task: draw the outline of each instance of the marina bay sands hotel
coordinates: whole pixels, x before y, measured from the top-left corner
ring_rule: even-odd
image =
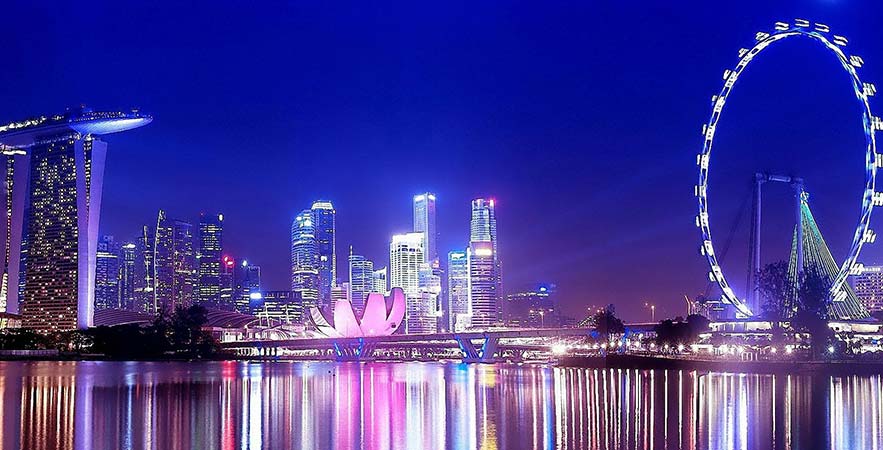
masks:
[[[2,262],[0,277],[0,312],[21,313],[22,327],[43,332],[61,331],[91,327],[93,318],[98,230],[107,144],[99,136],[141,127],[151,122],[152,117],[137,112],[96,112],[82,107],[49,117],[40,117],[0,126],[0,149],[2,166],[2,206],[5,212],[5,220],[0,220],[0,255]]]

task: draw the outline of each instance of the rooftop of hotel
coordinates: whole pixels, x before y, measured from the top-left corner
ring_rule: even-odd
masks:
[[[75,132],[81,135],[104,135],[134,129],[148,124],[153,120],[152,116],[142,113],[136,109],[129,111],[96,111],[82,106],[78,108],[67,109],[64,113],[27,119],[0,126],[0,145],[6,148],[21,149],[29,147],[43,139],[71,132]]]

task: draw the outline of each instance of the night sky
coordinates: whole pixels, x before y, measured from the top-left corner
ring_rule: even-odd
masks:
[[[800,2],[638,2],[384,2],[373,6],[362,2],[3,2],[3,67],[0,71],[0,123],[57,111],[82,102],[96,109],[140,108],[156,117],[149,127],[106,138],[109,145],[101,223],[102,233],[128,240],[163,207],[173,217],[196,222],[200,211],[224,213],[226,253],[262,265],[264,289],[288,288],[290,220],[317,198],[332,200],[338,211],[338,268],[343,275],[348,245],[385,265],[390,235],[411,230],[411,196],[427,190],[437,193],[441,252],[463,248],[468,243],[469,200],[482,195],[496,198],[505,291],[540,282],[557,282],[566,312],[583,317],[586,306],[614,303],[626,319],[646,319],[645,300],[658,304],[657,316],[683,313],[682,295],[705,291],[707,266],[699,254],[693,189],[697,176],[695,157],[702,147],[701,127],[722,84],[723,71],[736,65],[738,48],[752,46],[755,32],[772,30],[774,22],[799,17],[822,22],[850,39],[847,51],[865,58],[860,76],[883,86],[883,13],[873,1],[815,0]],[[752,173],[760,169],[806,177],[817,220],[839,262],[843,258],[859,215],[865,149],[858,104],[837,59],[816,43],[802,38],[777,44],[762,53],[741,77],[722,115],[711,165],[710,200],[717,251],[731,241],[723,267],[739,293],[744,287],[748,235],[746,198]],[[789,244],[793,200],[784,185],[767,190],[764,233],[765,261],[785,258]],[[880,248],[863,253],[864,263],[883,262]],[[883,97],[873,104],[883,116]]]

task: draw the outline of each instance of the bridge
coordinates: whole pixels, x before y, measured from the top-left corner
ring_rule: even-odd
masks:
[[[378,349],[401,348],[427,348],[438,349],[449,348],[456,349],[464,362],[494,362],[504,359],[504,352],[515,354],[531,351],[551,351],[552,346],[547,343],[533,344],[524,343],[525,340],[538,340],[554,338],[568,338],[590,337],[595,330],[587,327],[569,328],[519,329],[422,334],[397,334],[393,335],[350,338],[323,337],[270,340],[245,340],[224,342],[220,344],[223,349],[233,351],[243,356],[266,357],[280,357],[279,349],[292,350],[318,350],[321,354],[330,353],[336,361],[366,361],[375,359],[375,353]],[[632,324],[626,326],[627,334],[651,331],[655,324]],[[518,340],[523,342],[501,342],[508,340]]]

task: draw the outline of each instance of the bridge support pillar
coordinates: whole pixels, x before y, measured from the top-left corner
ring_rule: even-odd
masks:
[[[360,361],[373,360],[374,351],[376,347],[375,342],[367,342],[363,339],[359,339],[357,342],[345,341],[339,341],[333,343],[335,354],[335,359],[338,361]]]
[[[486,363],[495,362],[500,359],[497,355],[499,347],[499,338],[485,335],[484,340],[480,348],[475,346],[472,340],[455,334],[455,338],[463,355],[463,359],[464,363],[482,362]]]

